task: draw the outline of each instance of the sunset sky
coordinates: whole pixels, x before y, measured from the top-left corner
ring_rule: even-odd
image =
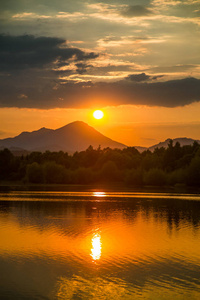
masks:
[[[0,9],[0,138],[12,137],[24,131],[30,131],[45,127],[55,129],[77,120],[84,121],[109,137],[130,146],[150,146],[168,138],[185,137],[200,139],[200,0],[115,0],[96,1],[62,0],[1,0]],[[92,116],[94,109],[103,109],[105,116],[102,120],[95,120]]]

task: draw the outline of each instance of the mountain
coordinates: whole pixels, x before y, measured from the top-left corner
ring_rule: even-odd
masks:
[[[177,141],[178,142],[179,142],[181,146],[190,145],[192,145],[195,141],[199,143],[200,145],[200,140],[196,140],[189,138],[183,137],[185,138],[176,138],[171,140],[173,141],[173,145],[175,145]],[[166,139],[164,142],[161,142],[148,148],[149,150],[153,152],[155,148],[160,148],[162,147],[167,148],[170,140],[172,139]]]
[[[102,149],[107,147],[114,148],[119,148],[121,149],[126,147],[126,145],[117,142],[105,136],[87,124],[81,121],[75,121],[63,127],[59,128],[55,130],[44,128],[31,132],[23,132],[19,135],[13,138],[1,139],[0,142],[0,148],[18,148],[23,149],[29,151],[59,151],[61,150],[65,152],[72,153],[76,151],[81,151],[87,149],[91,144],[95,149],[100,145]]]
[[[147,148],[149,147],[136,146],[133,147],[136,149],[141,153],[149,149]]]
[[[30,132],[23,132],[17,136],[13,138],[0,139],[0,150],[6,148],[10,149],[16,155],[26,154],[27,152],[36,151],[59,151],[61,150],[70,154],[74,153],[76,151],[80,151],[85,150],[91,145],[96,149],[99,145],[103,148],[109,147],[122,149],[127,147],[126,145],[117,142],[105,136],[87,124],[81,121],[76,121],[55,130],[51,129],[44,128],[44,127],[36,131]],[[147,150],[154,151],[155,148],[159,148],[163,147],[167,149],[170,139],[167,139],[163,142],[161,142],[148,148],[136,146],[135,148],[140,152]],[[200,144],[200,140],[196,140],[184,137],[185,138],[178,138],[172,139],[174,146],[178,141],[181,146],[188,145],[192,145],[196,141]]]

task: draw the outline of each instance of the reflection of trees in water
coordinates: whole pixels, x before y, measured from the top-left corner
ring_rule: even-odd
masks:
[[[148,219],[153,214],[154,218],[160,220],[166,220],[169,228],[170,229],[175,226],[178,229],[181,221],[191,223],[194,228],[198,228],[200,223],[200,201],[186,200],[177,199],[169,198],[165,199],[163,198],[161,199],[151,199],[150,201],[145,199],[141,199],[140,204],[140,208],[144,215]]]
[[[185,200],[168,198],[166,199],[153,199],[150,201],[143,199],[140,202],[140,208],[142,211],[144,216],[148,219],[153,213],[154,219],[162,221],[166,221],[168,225],[169,230],[175,227],[177,230],[179,227],[181,222],[186,222],[192,225],[194,229],[199,228],[200,220],[200,201]]]
[[[21,226],[33,224],[42,230],[51,225],[55,226],[64,233],[68,226],[79,227],[80,232],[84,232],[85,228],[91,225],[98,220],[100,221],[112,219],[120,217],[130,222],[134,222],[138,215],[141,214],[143,218],[147,220],[152,217],[156,220],[162,222],[167,222],[169,229],[175,228],[179,228],[180,222],[187,222],[192,225],[194,229],[199,228],[200,220],[200,201],[185,200],[169,198],[131,198],[125,197],[120,199],[114,196],[111,198],[106,198],[105,196],[102,202],[100,198],[93,202],[91,197],[79,198],[71,197],[69,200],[66,196],[65,201],[37,201],[0,201],[0,213],[4,213],[4,216],[11,214],[18,218],[18,221]]]

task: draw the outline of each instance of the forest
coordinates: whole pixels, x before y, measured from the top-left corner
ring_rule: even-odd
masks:
[[[173,186],[182,185],[200,187],[200,146],[196,141],[192,145],[182,146],[177,142],[174,146],[172,140],[170,140],[167,148],[157,148],[152,152],[148,150],[141,153],[133,147],[128,147],[121,150],[106,148],[102,150],[100,146],[95,150],[91,145],[84,151],[76,152],[72,155],[62,152],[32,152],[26,155],[14,156],[10,150],[6,149],[0,151],[0,183],[9,182],[21,182],[25,184],[75,184],[112,183],[122,183],[128,186]]]

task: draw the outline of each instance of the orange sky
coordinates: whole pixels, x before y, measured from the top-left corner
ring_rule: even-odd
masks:
[[[24,131],[31,131],[46,127],[55,129],[77,120],[84,121],[105,135],[129,146],[150,146],[169,138],[185,137],[200,139],[200,122],[199,117],[200,105],[200,36],[199,1],[193,0],[176,1],[146,0],[106,0],[102,1],[94,0],[83,1],[77,0],[61,0],[41,1],[8,0],[0,3],[0,138],[12,137]],[[104,120],[96,121],[91,117],[93,109],[104,109],[105,115]]]
[[[43,127],[54,129],[61,127],[73,121],[80,120],[87,123],[103,134],[115,140],[130,146],[150,146],[160,141],[162,141],[168,138],[185,137],[185,136],[196,139],[199,139],[200,125],[199,117],[200,105],[198,102],[184,107],[171,108],[140,106],[130,106],[106,107],[102,109],[104,112],[104,118],[100,120],[95,120],[92,115],[93,111],[92,109],[52,109],[48,110],[16,108],[8,108],[0,109],[1,129],[1,138],[11,137],[20,134],[23,130],[30,131],[37,130]]]

